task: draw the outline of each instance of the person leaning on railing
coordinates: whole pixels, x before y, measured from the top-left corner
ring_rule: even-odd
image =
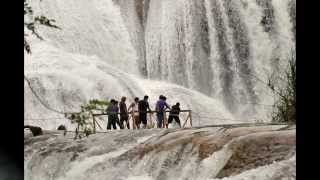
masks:
[[[160,94],[159,99],[156,103],[156,110],[157,114],[156,112],[157,118],[157,126],[158,128],[162,128],[164,117],[164,112],[166,108],[170,109],[170,107],[166,102],[166,97],[162,95],[161,96]]]
[[[173,119],[178,123],[180,128],[181,128],[181,122],[180,124],[179,114],[181,110],[180,108],[180,104],[178,101],[175,106],[174,104],[171,108],[170,115],[169,113],[168,123],[171,124],[173,120]]]

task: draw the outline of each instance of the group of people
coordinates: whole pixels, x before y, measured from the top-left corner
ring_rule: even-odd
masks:
[[[121,130],[125,128],[123,127],[127,127],[127,129],[130,129],[129,116],[130,113],[132,115],[133,125],[132,129],[140,129],[140,125],[142,124],[142,128],[147,128],[147,113],[153,113],[149,105],[148,99],[149,98],[146,94],[141,101],[138,97],[134,97],[134,102],[131,103],[127,109],[126,100],[127,98],[123,96],[119,102],[114,99],[110,99],[110,104],[106,109],[108,117],[107,129],[111,131],[111,125],[113,129],[117,129],[117,123]],[[181,128],[179,116],[180,110],[180,103],[178,102],[171,107],[166,103],[166,96],[160,95],[156,103],[155,108],[157,124],[158,129],[164,127],[168,128],[168,124],[172,123],[173,120],[175,120]],[[168,122],[164,122],[165,110],[169,109],[170,111],[169,115]],[[120,115],[120,120],[118,115],[118,114]]]

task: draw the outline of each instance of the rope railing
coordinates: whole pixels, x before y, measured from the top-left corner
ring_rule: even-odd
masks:
[[[221,117],[213,116],[207,116],[199,115],[202,113],[193,112],[195,115],[201,119],[205,118],[209,119],[209,118],[213,119],[224,120],[237,121],[241,122],[252,121],[263,121],[263,119],[257,119],[259,118],[253,119],[234,119]]]
[[[272,123],[245,123],[227,124],[223,124],[209,125],[193,127],[194,128],[199,129],[197,128],[212,127],[217,127],[229,129],[227,128],[247,127],[250,127],[255,126],[259,127],[264,126],[279,126],[283,125],[287,127],[291,127],[294,126],[294,125],[286,123],[274,123],[270,122]],[[112,131],[96,131],[95,133],[105,134],[110,132]],[[76,131],[75,131],[68,130],[64,132],[77,133]],[[78,131],[78,133],[86,133],[83,131]],[[191,128],[183,128],[183,129],[187,130]]]

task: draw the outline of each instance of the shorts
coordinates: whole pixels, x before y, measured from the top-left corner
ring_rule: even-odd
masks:
[[[173,119],[180,125],[180,121],[179,116],[175,116],[169,115],[168,123],[170,123],[168,124],[172,123]]]
[[[140,120],[139,116],[133,116],[134,123],[135,125],[139,125],[141,123]]]
[[[123,123],[123,121],[128,121],[128,115],[125,114],[121,114],[120,117],[120,122]]]
[[[140,113],[139,116],[139,120],[140,124],[142,122],[145,126],[147,123],[147,113]]]

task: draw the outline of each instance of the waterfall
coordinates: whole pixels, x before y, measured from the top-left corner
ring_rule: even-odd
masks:
[[[270,93],[265,85],[257,81],[256,76],[266,82],[270,75],[284,68],[292,50],[295,51],[295,29],[294,14],[295,1],[287,1],[275,0],[271,1],[259,0],[255,1],[247,0],[240,1],[234,0],[205,0],[195,1],[191,0],[177,1],[166,0],[162,1],[151,0],[146,29],[146,45],[148,77],[152,79],[161,79],[176,83],[197,90],[214,98],[221,99],[232,112],[236,114],[241,103],[247,103],[270,102]]]
[[[146,26],[146,46],[148,74],[149,78],[166,80],[201,92],[216,99],[220,99],[233,114],[241,115],[248,114],[256,114],[255,108],[261,108],[254,105],[258,103],[267,104],[272,104],[271,93],[266,86],[269,76],[275,76],[286,67],[288,58],[291,56],[291,52],[295,53],[295,1],[281,1],[277,0],[269,1],[260,0],[254,1],[216,0],[194,1],[190,0],[180,1],[172,1],[151,1],[149,7],[155,7],[149,10],[148,22]],[[241,109],[238,107],[253,103],[251,107]]]
[[[93,98],[102,99],[119,98],[124,95],[131,101],[135,96],[141,97],[146,94],[150,96],[152,107],[160,94],[167,95],[169,104],[180,102],[183,108],[188,108],[197,113],[194,118],[198,124],[231,123],[238,119],[242,122],[258,119],[266,120],[274,99],[272,94],[263,82],[267,82],[269,77],[274,77],[286,67],[288,58],[295,49],[295,0],[158,0],[94,0],[90,1],[80,0],[51,0],[49,1],[30,1],[36,15],[45,15],[55,20],[61,30],[39,27],[39,32],[44,38],[44,42],[29,36],[32,51],[31,55],[26,54],[25,73],[30,80],[33,87],[47,105],[61,111],[76,111],[82,103]],[[40,103],[25,84],[25,123],[39,125],[53,130],[58,125],[67,123],[62,114],[58,114],[47,109]]]
[[[25,54],[25,106],[25,124],[40,126],[44,129],[44,135],[33,137],[25,129],[25,161],[24,165],[25,179],[32,180],[52,179],[65,180],[101,179],[130,180],[142,179],[149,180],[204,180],[223,179],[227,180],[246,179],[295,179],[295,127],[289,128],[283,125],[263,125],[250,127],[232,125],[221,127],[214,127],[209,125],[243,123],[259,120],[270,121],[268,117],[275,97],[265,85],[269,78],[275,78],[283,71],[292,52],[295,53],[296,1],[292,0],[90,0],[47,0],[45,1],[29,1],[36,15],[44,15],[55,20],[61,30],[38,26],[39,33],[45,40],[40,40],[33,36],[27,36],[33,54]],[[160,94],[165,95],[170,106],[180,101],[181,109],[191,109],[195,128],[177,129],[173,128],[165,129],[116,130],[105,132],[98,132],[80,140],[74,140],[74,134],[68,132],[66,136],[54,129],[63,123],[69,130],[75,127],[64,116],[64,112],[78,112],[81,105],[91,99],[119,99],[123,96],[127,96],[127,104],[131,103],[136,96],[142,98],[145,94],[149,95],[151,109],[155,109],[155,104]],[[104,131],[106,127],[107,117],[97,118]],[[181,122],[185,122],[187,114],[181,113]]]

